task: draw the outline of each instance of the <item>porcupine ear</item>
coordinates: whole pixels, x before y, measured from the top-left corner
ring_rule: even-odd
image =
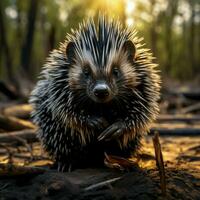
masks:
[[[133,61],[135,58],[136,50],[135,46],[132,41],[129,40],[125,41],[125,42],[123,46],[124,51],[127,52],[128,58],[128,60]]]
[[[75,53],[75,43],[73,42],[69,42],[67,45],[66,49],[66,53],[67,57],[70,62],[70,63],[74,61]]]

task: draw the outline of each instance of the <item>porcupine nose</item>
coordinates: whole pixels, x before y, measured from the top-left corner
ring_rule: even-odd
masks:
[[[99,99],[104,99],[108,97],[109,95],[109,86],[108,88],[107,84],[103,83],[98,83],[94,88],[94,95]]]

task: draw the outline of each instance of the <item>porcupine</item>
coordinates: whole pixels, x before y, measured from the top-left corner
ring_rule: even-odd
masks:
[[[123,28],[119,22],[114,20],[109,20],[104,17],[100,17],[96,26],[92,19],[79,25],[78,29],[73,31],[66,36],[66,40],[60,44],[60,48],[51,52],[43,69],[40,78],[31,94],[30,101],[33,107],[32,117],[34,122],[38,125],[38,135],[44,147],[54,159],[59,171],[65,171],[71,169],[103,164],[104,152],[108,154],[126,157],[129,157],[134,154],[140,149],[142,136],[149,131],[149,126],[158,113],[158,104],[160,84],[160,78],[150,50],[143,47],[142,39],[138,37],[136,31],[128,28]]]

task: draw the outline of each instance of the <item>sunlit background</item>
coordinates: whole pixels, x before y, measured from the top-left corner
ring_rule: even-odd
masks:
[[[79,22],[89,17],[93,17],[96,19],[99,13],[105,13],[109,16],[118,18],[124,26],[126,25],[137,29],[139,36],[143,37],[147,47],[152,49],[152,51],[156,57],[156,62],[160,64],[163,80],[190,81],[200,81],[200,0],[111,0],[83,0],[26,0],[0,0],[0,26],[1,30],[0,43],[0,76],[1,80],[9,82],[14,85],[20,84],[20,80],[27,79],[34,83],[42,65],[50,50],[58,47],[59,43],[63,41],[67,32],[72,28],[76,28]]]

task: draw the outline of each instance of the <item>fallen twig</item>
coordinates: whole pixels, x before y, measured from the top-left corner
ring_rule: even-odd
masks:
[[[23,144],[24,144],[24,145],[27,149],[30,154],[32,160],[33,158],[33,154],[32,147],[28,144],[26,140],[18,136],[13,135],[11,136],[17,139],[17,140]]]
[[[157,119],[156,121],[159,123],[166,122],[182,122],[189,123],[200,122],[200,115],[160,115]]]
[[[7,107],[4,108],[2,112],[4,115],[8,116],[12,116],[22,119],[26,119],[30,118],[30,114],[32,110],[32,106],[28,104],[20,104],[18,105],[14,105]]]
[[[4,148],[5,150],[6,148],[6,152],[8,155],[9,156],[5,159],[8,159],[8,163],[11,163],[9,164],[13,163],[13,159],[12,158],[13,154],[9,147],[8,148],[5,144],[1,144],[0,142],[0,146]]]
[[[9,164],[1,164],[0,162],[0,177],[8,177],[12,176],[29,175],[34,175],[41,174],[47,171],[48,169],[43,168],[39,167],[30,167],[20,166]]]
[[[162,153],[161,146],[159,140],[159,136],[158,132],[155,132],[153,139],[154,148],[155,152],[156,164],[158,168],[160,176],[160,183],[163,196],[164,195],[166,195],[166,182],[165,171],[163,158]]]
[[[14,100],[19,98],[20,96],[15,90],[11,88],[3,82],[1,80],[0,83],[0,92],[2,93],[10,99]]]
[[[107,167],[112,168],[118,169],[122,171],[128,171],[134,168],[138,168],[138,164],[136,160],[134,163],[134,161],[127,159],[129,158],[124,158],[119,156],[109,155],[105,153],[104,152],[105,156],[104,163]]]
[[[183,114],[190,113],[195,111],[199,111],[200,109],[200,103],[195,103],[197,104],[194,104],[180,110],[180,113]]]
[[[21,131],[17,131],[2,133],[0,135],[0,143],[10,143],[14,142],[18,144],[19,143],[21,144],[22,141],[19,142],[19,138],[21,138],[27,141],[28,142],[33,142],[38,141],[37,137],[36,136],[36,129],[26,129]]]
[[[182,95],[189,99],[196,100],[200,100],[200,90],[199,89],[197,90],[192,91],[194,90],[192,90],[185,92],[182,93]]]
[[[26,129],[33,129],[37,127],[32,123],[29,121],[24,120],[13,117],[9,117],[2,115],[0,115],[0,128],[1,128],[8,131],[14,131]]]
[[[200,137],[200,128],[195,128],[197,127],[191,128],[193,127],[176,128],[172,126],[173,127],[168,126],[170,127],[163,127],[155,126],[150,129],[150,133],[148,134],[153,135],[154,135],[155,132],[159,132],[160,135],[165,136],[197,136],[199,135]]]
[[[123,177],[116,177],[118,178],[113,178],[105,181],[94,184],[85,188],[84,187],[84,191],[87,191],[101,188],[110,184],[117,181],[118,180],[119,180]]]
[[[30,157],[29,155],[23,155],[19,153],[14,153],[13,156],[13,158],[19,158],[23,159],[28,160],[30,161],[30,159],[35,161],[44,160],[49,160],[51,159],[47,156],[40,156],[34,155],[34,157],[31,159]]]

